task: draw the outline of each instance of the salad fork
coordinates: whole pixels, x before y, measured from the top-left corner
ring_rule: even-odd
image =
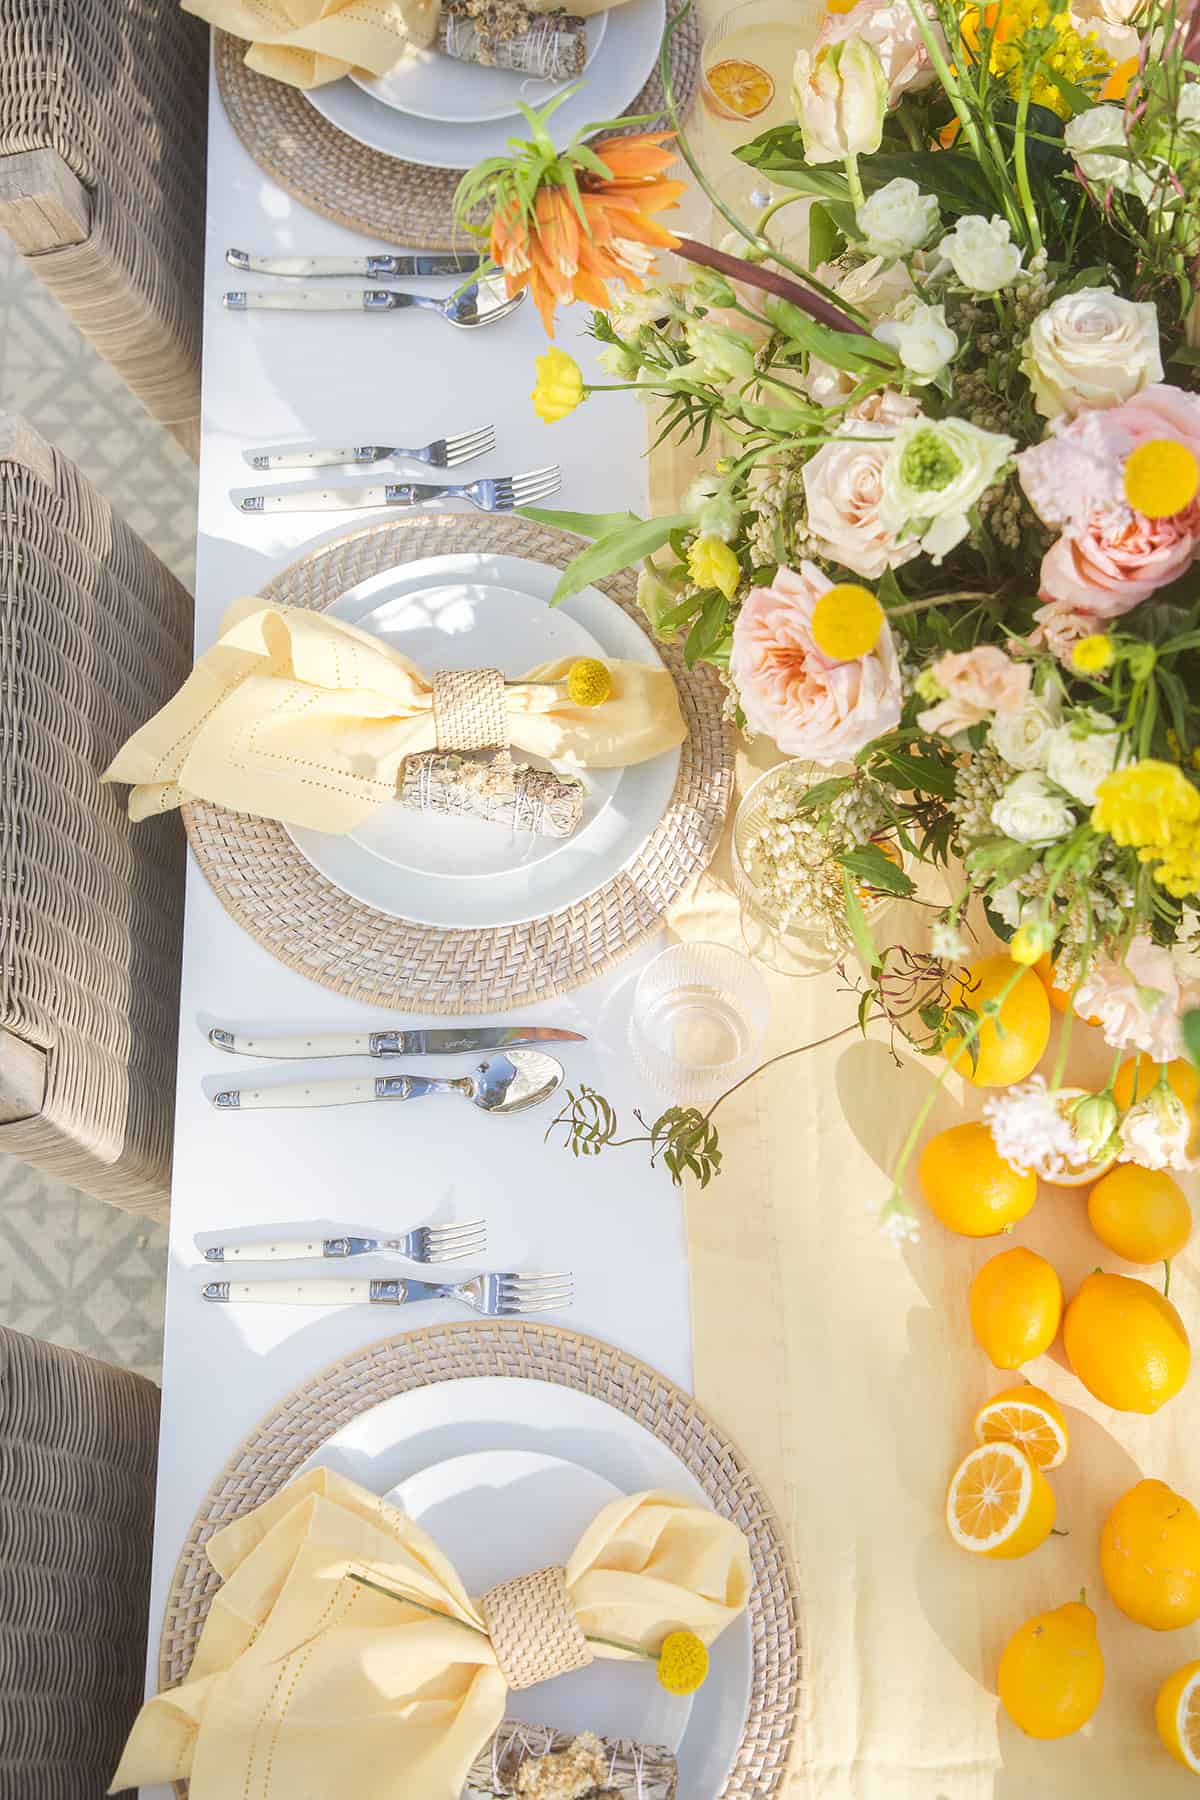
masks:
[[[209,1302],[325,1306],[361,1304],[403,1305],[431,1299],[451,1299],[488,1318],[566,1310],[573,1300],[573,1276],[569,1273],[538,1274],[506,1272],[481,1274],[459,1284],[436,1284],[404,1279],[241,1282],[225,1280],[206,1283],[201,1293]]]
[[[302,469],[335,466],[369,466],[389,458],[418,461],[436,468],[451,468],[492,450],[495,444],[495,429],[490,425],[450,437],[444,437],[418,448],[376,445],[363,445],[352,447],[300,447],[260,453],[247,453],[247,461],[257,470]]]
[[[479,1219],[439,1225],[424,1225],[395,1237],[340,1236],[331,1238],[244,1242],[213,1245],[203,1252],[208,1262],[281,1262],[319,1258],[334,1259],[365,1255],[398,1256],[412,1262],[427,1264],[466,1260],[482,1254],[486,1250],[487,1221]]]
[[[362,487],[337,487],[321,489],[302,489],[246,494],[235,502],[242,511],[252,513],[356,510],[384,506],[415,508],[436,500],[464,499],[485,512],[507,512],[550,496],[561,486],[561,468],[548,466],[509,477],[479,478],[467,484],[385,483]]]

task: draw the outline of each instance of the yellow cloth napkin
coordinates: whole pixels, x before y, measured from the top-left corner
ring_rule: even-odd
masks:
[[[352,1790],[356,1800],[457,1800],[471,1764],[504,1717],[506,1690],[481,1614],[433,1540],[401,1512],[333,1471],[317,1468],[212,1537],[206,1551],[223,1584],[212,1603],[187,1681],[147,1702],[135,1724],[110,1791],[190,1777],[192,1800],[335,1800]],[[689,1628],[709,1644],[744,1607],[751,1580],[747,1542],[738,1527],[704,1508],[657,1491],[610,1502],[585,1532],[566,1567],[567,1590],[584,1633],[656,1652],[668,1631]],[[365,1587],[346,1574],[352,1567],[447,1614],[438,1618]],[[632,1654],[595,1642],[596,1656],[633,1661]]]
[[[394,797],[400,766],[408,755],[436,747],[431,683],[408,659],[368,633],[323,614],[249,599],[237,602],[225,616],[217,644],[201,656],[181,691],[120,750],[104,777],[134,784],[129,813],[136,820],[176,806],[190,797],[329,833],[348,833]],[[589,708],[572,703],[563,688],[546,685],[562,678],[574,657],[539,665],[505,692],[511,744],[525,753],[595,768],[620,767],[649,759],[681,743],[686,734],[672,677],[665,669],[618,660],[608,662],[614,689],[604,704]]]

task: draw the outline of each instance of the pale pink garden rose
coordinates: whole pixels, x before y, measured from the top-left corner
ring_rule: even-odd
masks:
[[[885,622],[874,651],[850,662],[836,662],[819,651],[810,631],[813,613],[820,597],[834,585],[813,562],[804,561],[798,572],[780,566],[771,586],[751,589],[734,624],[730,669],[750,730],[768,735],[785,753],[828,765],[844,761],[899,722],[902,704],[900,670],[890,629]]]
[[[990,721],[995,715],[1020,711],[1029,692],[1032,671],[1028,664],[1018,664],[999,647],[982,645],[965,652],[946,652],[931,666],[930,675],[945,692],[944,697],[917,717],[920,729],[951,737],[977,723]]]
[[[852,36],[862,39],[874,49],[879,59],[887,86],[887,106],[893,109],[905,94],[931,86],[937,79],[908,0],[892,0],[882,5],[876,0],[859,0],[858,4],[846,13],[827,13],[818,32],[815,49],[842,41]],[[939,26],[933,25],[935,40],[945,43]]]
[[[821,556],[870,580],[877,580],[887,569],[901,566],[920,553],[915,539],[897,541],[881,518],[882,472],[891,444],[891,429],[898,420],[846,418],[834,439],[822,446],[802,469],[809,525]],[[914,402],[896,394],[892,401],[907,406],[911,417],[919,410]]]
[[[1105,1041],[1115,1049],[1144,1052],[1158,1062],[1173,1060],[1182,1053],[1181,1013],[1198,1002],[1200,985],[1182,982],[1169,949],[1155,944],[1146,933],[1138,933],[1133,939],[1122,963],[1110,958],[1097,958],[1075,991],[1074,1010],[1083,1018],[1098,1020]]]
[[[1043,558],[1040,575],[1040,597],[1103,622],[1127,613],[1156,591],[1184,574],[1200,553],[1200,503],[1195,503],[1184,512],[1165,519],[1152,520],[1124,506],[1094,507],[1068,534],[1060,537]]]

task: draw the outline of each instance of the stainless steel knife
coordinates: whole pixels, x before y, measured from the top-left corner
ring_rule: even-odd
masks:
[[[243,271],[291,277],[336,276],[358,276],[374,279],[389,277],[432,277],[474,273],[479,267],[482,259],[476,254],[375,254],[358,257],[349,255],[304,257],[298,256],[261,256],[236,249],[227,249],[226,260],[230,266]]]
[[[325,1033],[273,1035],[238,1033],[215,1027],[207,1034],[212,1045],[229,1053],[278,1060],[351,1056],[383,1057],[465,1053],[544,1043],[586,1041],[584,1035],[559,1028],[511,1026],[420,1029],[404,1031],[391,1029],[360,1033]]]

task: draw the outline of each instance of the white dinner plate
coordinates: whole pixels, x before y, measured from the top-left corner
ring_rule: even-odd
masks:
[[[580,1537],[602,1509],[622,1492],[613,1482],[578,1463],[537,1452],[491,1450],[450,1458],[409,1477],[385,1496],[430,1534],[454,1565],[468,1592],[475,1595],[530,1571],[531,1543],[536,1543],[539,1566],[565,1566]],[[527,1724],[578,1731],[581,1718],[601,1737],[625,1736],[677,1752],[691,1713],[691,1700],[666,1693],[649,1665],[598,1658],[588,1667],[511,1696],[505,1715]]]
[[[586,790],[582,828],[567,840],[541,838],[471,821],[428,820],[394,803],[351,834],[331,835],[289,826],[300,852],[338,888],[386,914],[449,929],[484,929],[540,917],[576,903],[617,874],[637,855],[668,807],[679,770],[678,748],[645,762],[610,771],[579,771]],[[381,635],[424,669],[496,665],[511,677],[557,655],[595,654],[661,664],[661,657],[636,622],[603,593],[590,587],[555,609],[547,605],[560,573],[556,568],[513,557],[468,553],[412,561],[359,583],[330,607],[332,615]],[[468,864],[477,854],[483,867],[472,875]],[[461,832],[461,856],[454,839]]]
[[[315,1466],[329,1466],[381,1496],[424,1469],[460,1455],[524,1450],[564,1458],[596,1473],[624,1494],[659,1488],[705,1505],[710,1504],[695,1477],[668,1448],[636,1421],[591,1395],[533,1379],[492,1377],[433,1383],[396,1396],[364,1412],[330,1437],[296,1474]],[[734,1759],[747,1716],[754,1662],[749,1619],[745,1614],[726,1629],[711,1647],[709,1676],[697,1694],[679,1750],[679,1794],[690,1800],[712,1800],[720,1791]],[[546,1562],[540,1542],[531,1535],[527,1569]],[[578,1732],[591,1727],[588,1717],[576,1716],[564,1727]],[[532,1698],[549,1690],[533,1689]]]
[[[423,165],[454,170],[467,169],[484,157],[505,154],[510,137],[527,135],[519,114],[484,120],[452,122],[423,118],[396,110],[347,78],[305,91],[305,98],[337,128],[357,141],[389,156]],[[619,117],[642,89],[658,58],[665,22],[665,0],[630,0],[611,11],[603,40],[580,86],[552,115],[546,126],[557,149],[564,147],[577,132],[593,122]]]
[[[412,47],[393,68],[376,78],[354,70],[348,78],[363,91],[390,108],[418,118],[445,123],[485,122],[518,117],[518,101],[535,108],[543,105],[570,83],[540,79],[513,71],[464,62],[433,49]],[[585,71],[589,68],[605,35],[609,13],[601,11],[586,21],[587,50]]]

